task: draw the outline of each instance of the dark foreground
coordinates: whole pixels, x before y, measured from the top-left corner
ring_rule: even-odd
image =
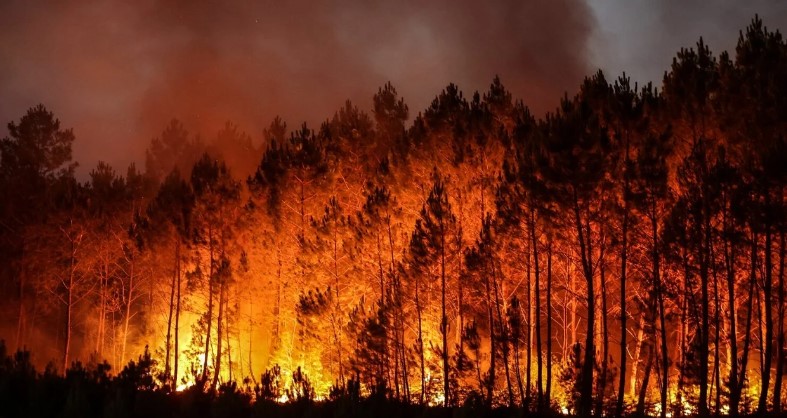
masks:
[[[504,417],[560,417],[565,416],[553,411],[535,413],[519,408],[488,408],[480,403],[468,402],[464,405],[450,408],[405,403],[386,396],[386,391],[379,390],[368,396],[361,396],[359,382],[351,380],[340,388],[334,388],[328,399],[317,401],[307,379],[292,382],[289,389],[281,389],[278,382],[266,381],[264,374],[259,383],[246,382],[240,385],[233,383],[220,385],[217,389],[204,389],[209,386],[204,381],[179,392],[172,391],[156,373],[156,361],[147,353],[127,365],[116,375],[111,375],[109,363],[84,364],[77,362],[63,375],[50,366],[40,373],[31,363],[30,352],[24,351],[8,354],[4,344],[0,340],[0,418],[25,417],[85,417],[142,417],[146,418],[173,417],[189,418],[194,417],[271,417],[275,418],[312,417],[390,417],[423,418]],[[283,394],[287,396],[288,402],[278,402]]]

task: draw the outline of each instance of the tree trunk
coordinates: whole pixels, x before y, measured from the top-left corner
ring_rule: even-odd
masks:
[[[583,272],[586,281],[587,303],[587,324],[585,354],[580,377],[578,415],[583,416],[588,416],[592,415],[593,378],[595,362],[595,348],[594,343],[595,323],[595,302],[592,254],[591,230],[589,220],[585,219],[584,228],[580,215],[579,203],[575,195],[575,204],[574,211],[576,228],[579,242]]]
[[[446,252],[445,233],[444,226],[441,219],[440,224],[440,230],[441,238],[440,249],[441,263],[440,267],[441,275],[441,323],[440,328],[442,340],[442,352],[441,352],[443,371],[444,395],[444,406],[448,406],[450,402],[449,370],[447,337],[448,329],[447,331],[448,321],[446,311]]]
[[[543,370],[542,345],[541,327],[540,284],[539,258],[538,245],[536,234],[536,213],[531,204],[531,217],[530,221],[531,237],[531,241],[533,256],[534,278],[535,278],[534,289],[534,297],[535,313],[534,318],[535,326],[536,348],[537,373],[536,377],[537,395],[537,401],[538,409],[542,410],[544,406]]]
[[[577,334],[578,325],[577,298],[575,295],[577,294],[576,279],[575,273],[572,265],[568,267],[570,271],[569,276],[569,285],[571,301],[570,322],[570,334],[571,338],[570,345],[566,345],[565,347],[573,346],[579,342]],[[570,259],[567,256],[566,262],[571,263]]]
[[[623,211],[621,238],[622,238],[620,262],[621,264],[620,287],[620,307],[621,311],[620,315],[621,327],[619,378],[618,390],[616,404],[616,416],[619,418],[623,415],[625,387],[626,383],[627,341],[627,316],[628,314],[626,306],[627,263],[629,208],[629,175],[628,171],[629,157],[629,150],[628,131],[626,134],[624,169]]]
[[[175,320],[174,351],[174,366],[173,381],[177,387],[178,382],[179,362],[179,323],[181,307],[181,273],[180,242],[180,238],[179,236],[176,245],[176,265],[177,273],[176,296]]]
[[[333,210],[333,231],[332,235],[333,265],[333,274],[335,282],[335,291],[336,301],[334,306],[335,328],[335,335],[339,369],[339,381],[342,386],[345,382],[341,334],[341,322],[340,318],[342,317],[340,296],[340,278],[338,266],[338,235],[337,231],[338,223],[336,210]]]
[[[420,397],[419,404],[423,405],[425,400],[426,379],[425,374],[425,357],[423,339],[422,316],[419,291],[419,281],[416,277],[415,290],[415,298],[418,326],[418,338],[420,362],[421,382]]]
[[[509,407],[514,407],[514,398],[510,375],[509,360],[509,355],[508,338],[502,338],[500,342],[504,345],[502,349],[504,369],[506,380],[507,390],[509,403]],[[499,295],[500,291],[497,282],[497,277],[496,273],[497,269],[494,265],[494,261],[492,261],[493,265],[492,267],[493,271],[493,283],[495,298],[495,302],[498,318],[498,324],[501,329],[501,334],[505,335],[503,329],[505,322],[503,319],[502,311],[503,311],[502,307],[503,302]]]
[[[224,328],[225,304],[225,287],[224,278],[221,276],[219,285],[218,310],[216,336],[216,351],[214,361],[214,370],[212,388],[215,389],[218,387],[221,370],[221,364],[223,355],[223,344],[222,337],[225,332]]]
[[[170,372],[171,360],[170,362],[172,339],[172,327],[174,310],[177,275],[177,253],[175,254],[176,259],[170,286],[170,298],[168,308],[167,330],[165,348],[165,369],[164,373],[167,380],[167,385],[171,384],[170,379],[171,377]]]
[[[639,392],[638,400],[636,408],[636,416],[644,416],[645,410],[645,404],[647,391],[654,358],[654,355],[652,346],[648,346],[648,355],[646,363],[642,381]]]
[[[746,319],[744,334],[743,350],[740,359],[740,366],[738,384],[735,388],[735,392],[730,394],[731,402],[734,400],[736,403],[740,400],[743,384],[746,380],[747,366],[750,348],[753,311],[753,303],[756,278],[757,255],[756,248],[757,236],[755,232],[752,235],[749,284],[749,288],[746,300],[747,305],[746,310],[747,314]]]
[[[665,312],[663,289],[662,289],[657,292],[659,316],[659,326],[661,346],[661,370],[662,372],[660,390],[660,399],[661,403],[660,418],[666,418],[667,413],[669,364],[667,337],[666,324],[666,310]],[[658,286],[661,287],[660,281]]]
[[[76,254],[76,247],[73,240],[69,235],[70,245],[70,253],[69,270],[68,285],[66,289],[67,293],[66,302],[66,319],[65,336],[64,349],[63,372],[64,376],[69,366],[71,344],[72,324],[72,320],[74,300],[74,281]]]
[[[720,416],[721,400],[721,390],[720,347],[721,323],[719,290],[717,269],[714,266],[713,271],[714,297],[714,325],[715,329],[714,338],[714,369],[713,374],[715,382],[715,414]]]
[[[728,336],[729,344],[729,386],[730,390],[729,401],[729,414],[734,417],[738,415],[740,395],[740,383],[738,379],[738,354],[736,320],[735,283],[735,246],[731,244],[727,234],[725,234],[724,243],[724,254],[728,301],[728,308],[729,332]],[[728,220],[727,211],[725,207],[723,222],[726,230],[732,230],[727,224]]]
[[[488,320],[490,333],[490,359],[488,376],[488,380],[486,383],[487,395],[485,400],[487,408],[491,408],[493,397],[493,391],[495,379],[496,357],[496,345],[495,330],[494,311],[492,297],[492,293],[490,281],[490,275],[488,270],[485,275],[485,284]]]
[[[609,334],[607,312],[606,277],[605,265],[602,260],[600,267],[600,280],[601,310],[602,340],[602,351],[603,355],[598,387],[597,401],[596,414],[601,417],[602,413],[605,399],[606,401],[606,384],[608,369],[609,347]]]
[[[134,285],[135,275],[134,268],[135,264],[134,259],[133,250],[129,249],[132,253],[129,255],[130,263],[130,267],[127,297],[125,301],[124,324],[123,338],[121,352],[121,361],[124,362],[127,360],[126,355],[126,350],[128,339],[129,326],[131,315],[131,308],[134,296],[133,294],[135,283]]]
[[[98,356],[103,356],[103,342],[105,330],[105,326],[104,321],[106,309],[106,285],[108,273],[107,262],[105,258],[100,256],[101,258],[100,262],[102,263],[98,278],[99,284],[98,318],[98,322],[96,332],[96,339],[94,351]]]
[[[660,330],[662,374],[661,378],[660,393],[661,407],[660,414],[661,418],[666,418],[668,397],[667,399],[669,363],[666,324],[666,313],[664,303],[664,287],[661,279],[660,262],[660,256],[658,244],[658,218],[656,215],[655,203],[653,203],[651,220],[652,248],[652,256],[653,278],[658,306],[659,316],[659,328]]]
[[[688,246],[684,243],[681,250],[681,257],[683,268],[683,289],[682,287],[683,296],[681,304],[680,330],[678,344],[679,363],[680,365],[677,386],[676,398],[679,405],[682,405],[683,399],[684,385],[686,373],[685,360],[685,351],[687,350],[688,320],[689,316],[688,297],[690,290],[690,270],[688,254]],[[683,414],[683,409],[677,411],[677,415]]]
[[[249,287],[249,291],[248,295],[249,299],[249,308],[248,331],[248,347],[247,356],[249,375],[253,383],[256,385],[257,383],[253,367],[252,358],[253,331],[254,329],[253,325],[254,311],[253,296],[251,287]],[[240,347],[240,334],[238,343]]]
[[[208,303],[207,312],[204,314],[207,316],[206,325],[205,352],[203,362],[202,381],[207,383],[211,334],[213,311],[213,301],[214,271],[215,267],[214,262],[214,247],[212,229],[213,228],[209,227],[209,243],[209,264],[208,287]]]
[[[227,382],[233,382],[233,364],[232,359],[231,340],[231,336],[230,319],[228,314],[225,314],[225,331],[224,333],[226,342],[227,374]],[[229,303],[229,296],[227,296],[227,300],[225,304]]]
[[[520,400],[522,408],[526,408],[526,397],[524,389],[524,386],[521,374],[521,365],[520,359],[521,355],[520,344],[521,335],[513,336],[514,356],[514,360],[515,376],[520,397]],[[521,316],[521,307],[519,310],[516,314]]]
[[[766,222],[765,229],[764,271],[763,296],[763,305],[765,320],[764,352],[763,363],[761,370],[761,375],[760,394],[757,411],[761,414],[767,412],[767,400],[770,381],[772,359],[773,353],[773,335],[772,298],[772,232],[769,224]],[[766,205],[768,199],[766,197]]]
[[[785,366],[784,361],[785,340],[784,329],[785,299],[784,278],[785,256],[785,232],[782,228],[780,232],[779,257],[779,265],[777,299],[777,330],[778,334],[777,338],[776,371],[774,383],[773,402],[773,409],[776,414],[781,413],[782,380]]]
[[[699,393],[698,408],[699,416],[703,418],[708,417],[710,413],[708,406],[708,378],[709,346],[710,342],[709,335],[710,328],[709,313],[709,306],[710,302],[709,293],[709,252],[711,243],[710,236],[709,213],[708,205],[703,203],[703,220],[702,229],[704,235],[699,247],[700,255],[699,266],[701,293],[701,314],[699,334]]]
[[[547,279],[546,298],[547,320],[546,361],[547,376],[546,377],[546,387],[544,404],[548,409],[551,404],[552,370],[552,243],[550,238],[548,243],[547,252]]]
[[[636,395],[636,390],[639,364],[642,351],[642,346],[644,341],[645,313],[641,314],[637,333],[637,337],[635,340],[635,347],[632,359],[632,364],[630,382],[629,387],[630,391],[630,395],[633,399]]]
[[[526,266],[527,270],[526,277],[526,291],[527,295],[526,302],[527,319],[526,321],[527,325],[525,337],[526,349],[526,355],[527,359],[526,364],[526,382],[525,386],[526,396],[529,402],[531,398],[532,384],[532,350],[533,324],[534,318],[532,306],[533,306],[533,301],[531,288],[532,284],[531,280],[532,276],[532,251],[527,252]]]

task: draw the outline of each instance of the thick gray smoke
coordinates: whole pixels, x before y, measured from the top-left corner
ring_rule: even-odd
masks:
[[[573,0],[509,0],[484,2],[470,0],[396,1],[224,1],[158,0],[76,2],[5,0],[0,8],[0,122],[16,120],[32,105],[42,102],[76,133],[75,156],[85,172],[101,158],[121,169],[132,160],[140,161],[150,138],[158,134],[171,117],[181,118],[190,130],[211,137],[227,119],[236,122],[256,139],[274,116],[280,115],[293,127],[305,120],[314,125],[327,118],[348,98],[365,111],[378,87],[391,80],[416,114],[449,82],[455,82],[469,95],[475,90],[484,91],[497,73],[506,85],[538,113],[553,107],[565,90],[573,90],[589,70],[585,50],[596,21],[585,2]]]
[[[712,1],[698,0],[630,0],[624,1],[588,0],[597,18],[597,26],[590,43],[590,61],[596,66],[603,68],[605,72],[615,77],[625,71],[636,80],[643,82],[652,81],[659,87],[665,70],[669,69],[672,59],[681,48],[694,47],[701,36],[716,56],[726,50],[733,55],[740,31],[750,24],[756,13],[770,30],[787,30],[787,2],[768,0],[716,0]]]

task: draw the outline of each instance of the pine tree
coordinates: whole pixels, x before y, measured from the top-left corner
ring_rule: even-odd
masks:
[[[205,346],[202,379],[207,382],[209,354],[211,347],[214,310],[219,310],[216,319],[216,346],[212,387],[216,387],[220,376],[223,353],[222,347],[224,335],[225,308],[227,304],[227,295],[233,281],[232,268],[230,261],[233,249],[231,245],[238,213],[240,194],[240,183],[234,179],[224,163],[213,159],[207,153],[194,165],[191,176],[191,185],[195,200],[191,226],[196,251],[207,251],[207,309],[205,313]],[[217,308],[213,302],[219,303]]]
[[[592,413],[593,374],[595,367],[595,346],[594,342],[596,309],[595,292],[595,279],[599,259],[598,238],[599,209],[601,205],[597,198],[607,171],[609,138],[592,103],[609,88],[603,76],[600,72],[592,78],[585,80],[578,95],[572,101],[565,97],[556,113],[548,115],[544,123],[547,137],[546,144],[549,156],[544,167],[545,186],[551,195],[558,198],[557,205],[562,212],[570,215],[567,225],[574,230],[580,257],[582,275],[585,279],[587,308],[587,325],[582,370],[579,376],[579,393],[578,414],[586,416]]]
[[[442,360],[444,405],[451,403],[448,343],[448,327],[449,323],[447,313],[448,287],[454,280],[454,272],[450,270],[451,260],[459,255],[455,239],[458,226],[449,201],[445,181],[436,171],[433,176],[433,186],[416,222],[410,245],[411,262],[423,279],[430,281],[436,279],[440,281],[440,323],[439,328],[442,340],[439,352]]]

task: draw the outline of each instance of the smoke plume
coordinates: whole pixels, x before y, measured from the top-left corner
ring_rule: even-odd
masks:
[[[272,1],[106,0],[97,2],[7,1],[0,5],[0,121],[17,120],[29,106],[44,102],[66,126],[76,129],[75,157],[86,173],[100,158],[121,169],[132,161],[140,161],[149,142],[173,116],[181,119],[189,130],[210,139],[227,119],[235,122],[256,139],[274,116],[280,115],[293,127],[307,120],[312,126],[329,117],[347,98],[366,111],[377,88],[390,80],[409,104],[412,115],[425,108],[441,89],[453,81],[469,95],[476,90],[484,91],[497,74],[516,97],[524,100],[537,114],[553,107],[564,91],[572,91],[588,71],[586,45],[596,21],[584,1],[558,0],[477,2],[469,0],[403,1]]]

